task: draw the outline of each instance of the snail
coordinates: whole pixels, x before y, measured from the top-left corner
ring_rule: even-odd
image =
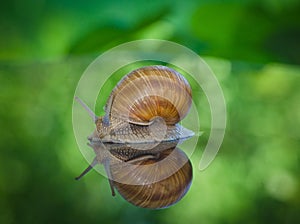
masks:
[[[192,179],[192,165],[186,154],[177,147],[179,143],[193,136],[193,132],[183,127],[179,123],[189,112],[192,100],[191,87],[185,78],[178,72],[165,66],[156,65],[143,67],[135,70],[124,76],[112,91],[106,103],[104,116],[98,117],[90,110],[86,104],[77,97],[76,99],[89,113],[96,125],[96,129],[88,138],[88,145],[93,148],[96,157],[84,172],[76,178],[78,180],[97,164],[103,164],[107,175],[113,197],[116,189],[124,199],[136,206],[155,209],[168,207],[178,202],[188,192]]]

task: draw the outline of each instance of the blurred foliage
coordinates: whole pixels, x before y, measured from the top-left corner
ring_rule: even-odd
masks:
[[[236,60],[253,61],[263,63],[274,61],[299,64],[300,52],[299,42],[300,36],[300,0],[268,0],[260,1],[256,0],[238,1],[232,0],[220,1],[216,0],[190,1],[146,1],[142,0],[130,1],[99,1],[93,0],[88,2],[82,1],[35,0],[23,1],[14,0],[3,2],[0,15],[1,20],[0,25],[3,31],[0,40],[0,59],[7,60],[29,59],[40,60],[59,58],[68,55],[97,54],[119,43],[140,38],[158,38],[172,40],[183,44],[199,53]]]
[[[205,223],[300,223],[300,107],[299,103],[300,67],[300,2],[296,0],[259,0],[237,1],[233,0],[175,1],[104,1],[36,0],[20,1],[14,0],[2,2],[0,17],[1,34],[0,39],[0,117],[1,132],[0,181],[0,223],[173,223],[193,222]],[[228,112],[228,124],[223,145],[216,159],[204,173],[197,170],[200,157],[208,138],[209,131],[204,111],[202,116],[205,131],[198,144],[198,149],[191,158],[194,166],[194,180],[190,191],[179,203],[168,209],[155,211],[137,208],[124,201],[120,196],[112,197],[106,179],[94,171],[78,183],[73,179],[87,164],[77,147],[72,128],[72,110],[73,96],[77,83],[86,67],[98,55],[117,44],[141,38],[160,38],[175,41],[190,48],[204,57],[215,73],[224,91]],[[118,80],[114,80],[107,84],[106,96]],[[197,91],[197,87],[193,86],[193,91]]]

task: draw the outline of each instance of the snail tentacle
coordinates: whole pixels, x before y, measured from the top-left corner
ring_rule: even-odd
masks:
[[[92,110],[78,97],[76,95],[75,100],[81,104],[82,106],[88,113],[93,120],[95,122],[96,122],[98,118]]]
[[[92,164],[89,165],[79,176],[75,177],[75,180],[79,180],[84,176],[92,169],[94,168],[94,165],[95,167],[98,163],[97,157],[95,157],[92,163]]]
[[[110,167],[110,161],[108,158],[104,160],[103,163],[108,179],[112,195],[113,196],[115,196],[114,186],[112,177]]]

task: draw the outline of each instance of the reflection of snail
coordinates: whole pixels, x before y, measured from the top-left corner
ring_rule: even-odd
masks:
[[[95,121],[96,129],[89,139],[89,145],[94,149],[96,156],[93,162],[77,179],[81,178],[85,174],[95,165],[99,163],[103,164],[107,173],[113,196],[115,187],[127,201],[137,206],[149,208],[161,208],[170,206],[182,198],[188,190],[192,179],[192,166],[186,154],[176,147],[178,143],[192,136],[193,132],[177,124],[188,114],[191,104],[191,89],[186,79],[179,73],[167,67],[161,66],[148,66],[133,71],[124,77],[113,90],[107,102],[105,109],[106,115],[98,118],[80,99],[76,98],[88,111]]]

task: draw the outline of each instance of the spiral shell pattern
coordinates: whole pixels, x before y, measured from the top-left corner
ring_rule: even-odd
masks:
[[[187,192],[190,186],[192,179],[192,168],[191,163],[185,153],[179,149],[177,148],[167,150],[160,154],[160,158],[150,159],[145,159],[140,161],[134,162],[134,166],[130,165],[128,166],[123,162],[118,165],[112,165],[111,168],[112,177],[114,182],[114,186],[125,199],[136,206],[155,209],[168,207],[174,204],[182,198]]]
[[[163,66],[146,66],[133,71],[123,78],[113,90],[106,105],[106,112],[107,116],[120,118],[129,122],[141,125],[147,125],[154,117],[162,117],[165,121],[167,125],[172,125],[177,123],[185,117],[189,111],[192,102],[191,89],[186,79],[178,72],[170,68]]]

